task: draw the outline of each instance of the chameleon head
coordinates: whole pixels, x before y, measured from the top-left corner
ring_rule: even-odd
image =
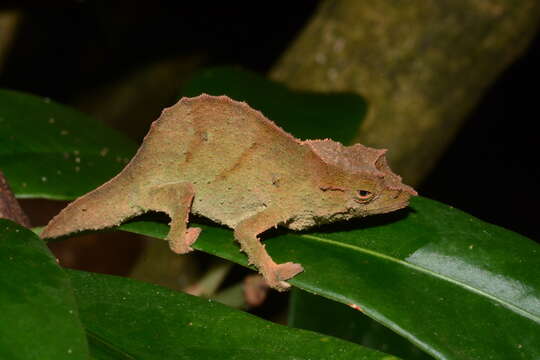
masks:
[[[345,219],[373,214],[390,212],[407,206],[411,196],[417,195],[416,191],[408,185],[403,184],[400,177],[391,171],[385,157],[386,150],[373,149],[360,144],[349,146],[344,146],[340,143],[329,140],[316,140],[308,142],[313,151],[323,162],[336,171],[330,176],[331,182],[325,190],[334,203],[339,203],[343,210],[332,220]]]
[[[391,212],[406,207],[411,196],[416,196],[417,192],[411,187],[402,183],[400,177],[392,172],[388,166],[383,152],[378,158],[375,164],[375,170],[372,170],[370,176],[352,173],[346,187],[345,194],[349,199],[346,206],[350,210],[352,217],[363,216],[374,214]]]

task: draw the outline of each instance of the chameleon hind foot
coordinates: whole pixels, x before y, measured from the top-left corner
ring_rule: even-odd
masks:
[[[289,262],[285,263],[279,264],[274,264],[269,267],[269,269],[261,269],[262,272],[269,286],[279,291],[283,291],[288,289],[291,285],[285,281],[304,271],[303,267],[300,264]]]

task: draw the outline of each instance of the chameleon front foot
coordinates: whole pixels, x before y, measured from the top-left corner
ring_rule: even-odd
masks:
[[[197,239],[201,232],[201,228],[191,227],[184,232],[183,236],[174,238],[172,237],[168,239],[170,249],[174,252],[178,254],[184,254],[194,250],[191,246]]]
[[[166,238],[172,251],[179,254],[183,254],[193,250],[191,246],[196,240],[201,232],[201,228],[191,227],[187,228],[187,222],[195,192],[192,183],[180,182],[178,183],[167,183],[154,186],[150,188],[147,192],[140,200],[140,206],[149,210],[161,211],[167,213],[171,219],[170,226],[170,230]]]

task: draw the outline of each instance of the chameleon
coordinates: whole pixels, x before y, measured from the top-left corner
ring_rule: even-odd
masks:
[[[234,230],[234,237],[248,257],[249,263],[255,265],[270,287],[282,291],[290,287],[288,280],[304,270],[300,264],[289,262],[278,264],[272,260],[258,236],[269,229],[280,226],[293,230],[303,230],[318,225],[397,210],[407,206],[410,196],[418,195],[413,188],[402,183],[401,178],[392,172],[387,163],[384,149],[375,149],[359,144],[347,146],[329,139],[304,141],[297,139],[245,103],[233,100],[226,96],[212,96],[203,94],[192,98],[183,97],[177,104],[163,110],[159,118],[152,123],[149,131],[135,155],[119,174],[94,190],[76,199],[51,220],[41,234],[41,238],[54,238],[85,230],[94,230],[116,226],[128,219],[149,211],[165,212],[170,218],[170,229],[166,238],[172,251],[181,254],[189,252],[200,233],[200,228],[188,226],[188,214],[200,215]]]

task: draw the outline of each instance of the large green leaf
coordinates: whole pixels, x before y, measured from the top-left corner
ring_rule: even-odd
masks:
[[[366,104],[360,96],[350,93],[320,93],[301,91],[294,91],[281,84],[269,80],[264,77],[252,72],[232,67],[217,67],[205,69],[194,75],[186,85],[183,92],[183,96],[194,96],[204,93],[215,95],[227,95],[236,100],[245,101],[252,107],[263,112],[266,116],[297,137],[304,139],[330,138],[345,143],[350,143],[356,135],[358,127],[366,112]]]
[[[510,231],[485,223],[449,206],[424,198],[414,198],[410,210],[392,214],[375,216],[328,229],[324,232],[297,234],[289,233],[266,240],[267,248],[276,261],[294,261],[302,264],[306,271],[289,282],[305,290],[354,307],[400,334],[434,357],[441,359],[526,359],[540,358],[540,278],[538,274],[540,267],[539,246],[530,240]],[[229,230],[207,226],[194,247],[244,265],[248,264],[245,256],[239,252]],[[125,224],[121,229],[163,238],[167,231],[167,225],[146,222]]]
[[[0,168],[4,173],[17,197],[40,197],[54,199],[71,199],[87,192],[100,185],[118,173],[132,156],[136,148],[136,144],[118,132],[108,128],[98,122],[79,112],[46,99],[8,90],[0,90]]]
[[[389,360],[397,358],[358,346],[336,338],[274,324],[240,311],[229,308],[221,304],[157,286],[123,278],[75,271],[69,271],[79,306],[82,321],[88,334],[92,355],[98,359],[258,359],[370,359]]]
[[[58,265],[42,240],[29,230],[5,219],[0,220],[0,359],[18,360],[41,359],[87,359],[89,355],[84,332],[78,317],[78,313],[68,276]]]

